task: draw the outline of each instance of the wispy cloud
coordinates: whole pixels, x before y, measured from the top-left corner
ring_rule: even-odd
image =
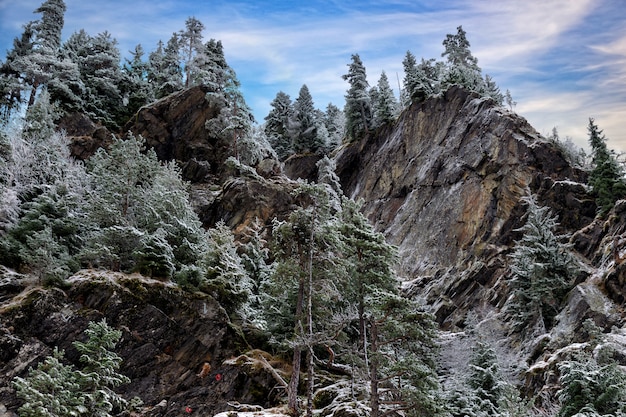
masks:
[[[65,37],[83,27],[92,35],[107,29],[118,41],[123,54],[140,42],[149,52],[160,39],[166,42],[173,32],[182,29],[186,18],[194,15],[206,25],[205,37],[223,40],[227,61],[237,71],[248,103],[252,106],[259,121],[265,116],[276,93],[281,90],[295,98],[302,84],[307,84],[318,107],[323,108],[329,101],[342,106],[347,83],[341,79],[353,53],[359,53],[366,66],[370,84],[375,85],[382,69],[386,71],[396,89],[396,73],[402,78],[402,60],[406,51],[411,50],[417,57],[440,58],[446,33],[454,33],[459,24],[467,31],[473,52],[484,72],[493,76],[503,90],[509,89],[518,103],[517,111],[528,119],[543,134],[556,125],[563,136],[570,135],[582,146],[586,144],[587,117],[594,117],[610,139],[609,147],[626,150],[626,64],[626,9],[618,2],[607,0],[503,0],[496,2],[488,0],[311,0],[306,2],[241,0],[202,2],[187,0],[109,0],[106,5],[96,1],[67,0]],[[0,1],[0,21],[3,45],[7,44],[7,31],[13,37],[19,35],[21,24],[35,17],[32,12],[43,0]]]

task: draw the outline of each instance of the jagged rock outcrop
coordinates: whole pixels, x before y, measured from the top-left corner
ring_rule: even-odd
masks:
[[[189,170],[182,169],[187,175],[186,179],[195,182],[204,181],[208,175],[215,176],[220,176],[224,169],[223,165],[228,156],[234,155],[233,143],[211,136],[205,127],[206,121],[218,116],[221,109],[210,104],[206,98],[209,88],[205,86],[196,86],[173,94],[140,109],[133,118],[124,126],[124,131],[143,136],[148,146],[154,149],[159,159],[166,161],[177,160],[183,165],[191,160],[194,166],[199,162],[205,165],[206,171]]]
[[[226,402],[231,401],[269,406],[273,405],[276,393],[271,391],[276,383],[270,373],[258,368],[224,360],[248,350],[246,342],[231,324],[226,313],[213,298],[205,294],[184,291],[174,285],[153,280],[137,275],[92,271],[82,271],[69,279],[67,287],[46,289],[21,281],[15,276],[6,276],[0,289],[3,302],[0,311],[0,404],[13,411],[19,405],[11,387],[11,380],[16,376],[25,376],[28,369],[50,354],[55,345],[65,350],[67,359],[78,365],[78,354],[71,342],[80,339],[89,321],[105,319],[113,327],[123,331],[123,335],[115,351],[124,359],[122,372],[132,380],[131,384],[119,388],[126,398],[139,397],[145,402],[144,416],[179,416],[187,406],[201,415],[210,415],[230,408]]]
[[[296,187],[296,183],[284,177],[278,177],[267,179],[253,175],[242,175],[228,178],[219,190],[211,194],[203,187],[194,188],[193,196],[200,219],[205,227],[212,227],[219,221],[223,221],[237,234],[244,232],[247,227],[251,227],[256,223],[261,226],[269,225],[274,218],[284,218],[294,209],[294,198],[291,193]]]
[[[74,157],[81,160],[85,160],[92,156],[99,148],[108,146],[113,141],[113,134],[105,127],[92,121],[89,117],[81,113],[72,113],[63,117],[58,124],[58,129],[64,131],[67,135],[70,141],[71,153]]]
[[[506,252],[519,236],[515,231],[521,224],[525,208],[521,199],[530,192],[537,195],[540,203],[554,208],[560,215],[563,229],[573,231],[591,222],[595,213],[595,204],[581,183],[585,181],[585,173],[571,166],[559,148],[543,138],[521,117],[497,105],[493,102],[454,86],[439,98],[431,98],[406,110],[395,124],[344,147],[336,157],[337,171],[345,191],[350,197],[364,199],[366,216],[399,248],[402,276],[412,281],[429,303],[434,305],[438,319],[448,327],[462,324],[464,312],[484,303],[498,305],[506,291],[498,291],[498,281],[506,269]]]

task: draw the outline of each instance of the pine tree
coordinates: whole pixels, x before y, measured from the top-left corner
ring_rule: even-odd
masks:
[[[445,51],[440,55],[447,58],[447,61],[450,65],[455,66],[478,69],[477,60],[472,54],[470,50],[470,44],[466,37],[466,33],[461,26],[457,26],[457,34],[447,34],[443,42],[445,49]]]
[[[194,62],[194,58],[203,47],[202,42],[203,37],[202,32],[205,29],[204,24],[194,17],[189,17],[185,23],[185,29],[179,32],[179,44],[181,55],[183,58],[183,66],[185,73],[185,87],[191,87],[194,75],[194,73],[198,70]]]
[[[346,134],[350,140],[356,140],[363,134],[369,131],[372,118],[372,111],[369,93],[369,86],[366,76],[366,70],[358,54],[354,54],[347,74],[343,75],[343,79],[348,81],[350,87],[346,95],[345,113],[346,121]]]
[[[284,160],[293,153],[293,146],[290,131],[290,123],[294,109],[289,95],[281,91],[279,91],[274,99],[270,104],[272,108],[265,118],[266,123],[264,129],[270,143],[278,156],[279,160]]]
[[[466,37],[466,33],[460,25],[457,29],[457,34],[447,34],[443,42],[445,49],[441,56],[447,58],[447,67],[442,77],[441,83],[443,92],[453,85],[459,85],[484,95],[486,90],[485,81],[482,77],[480,68],[477,63],[477,59],[473,56],[469,48],[470,44]]]
[[[19,417],[57,417],[86,414],[88,410],[85,404],[85,399],[80,393],[80,385],[77,374],[74,368],[62,363],[64,352],[55,348],[52,355],[47,357],[35,370],[31,368],[27,378],[16,377],[13,382],[18,397],[25,402],[18,410]]]
[[[84,342],[76,341],[72,343],[80,355],[80,361],[83,365],[78,375],[81,395],[84,399],[84,405],[94,416],[106,417],[114,415],[114,411],[124,411],[128,406],[127,401],[112,389],[130,382],[129,378],[118,372],[123,359],[113,351],[122,336],[122,331],[112,329],[103,318],[100,322],[90,322],[84,333],[88,339]]]
[[[42,14],[42,18],[33,24],[34,36],[34,42],[32,48],[25,54],[21,54],[12,61],[13,69],[18,72],[30,88],[30,94],[27,105],[29,108],[33,105],[41,87],[45,86],[54,73],[58,72],[56,68],[61,40],[61,33],[64,22],[65,4],[63,0],[47,0],[34,12]]]
[[[472,389],[477,401],[476,405],[479,410],[490,416],[500,416],[498,408],[502,394],[502,385],[496,353],[490,345],[484,342],[479,341],[473,348],[469,364],[469,373],[467,381],[468,385]]]
[[[21,73],[19,61],[32,53],[34,45],[35,27],[35,22],[30,22],[24,26],[24,30],[20,38],[15,38],[13,42],[13,49],[7,53],[6,61],[0,67],[0,90],[2,94],[0,101],[0,107],[2,110],[2,124],[6,125],[14,112],[18,111],[24,102],[23,81],[21,78]]]
[[[626,412],[626,374],[613,359],[605,358],[596,358],[590,354],[582,352],[573,359],[561,362],[559,366],[560,375],[559,380],[561,387],[558,396],[561,406],[557,417],[622,415]]]
[[[74,366],[62,364],[64,353],[55,348],[53,355],[48,357],[35,369],[31,368],[27,378],[16,377],[13,383],[18,395],[25,402],[18,410],[20,417],[60,417],[86,415],[104,417],[109,417],[128,410],[128,402],[112,389],[131,380],[118,372],[122,359],[112,351],[121,337],[121,331],[112,329],[104,319],[100,322],[90,322],[85,332],[88,338],[87,342],[73,342],[80,355],[80,361],[84,364],[82,370],[77,370]]]
[[[605,136],[590,117],[588,126],[589,136],[589,141],[592,152],[592,162],[593,168],[589,177],[589,182],[596,196],[596,200],[600,215],[606,214],[613,206],[616,200],[626,197],[626,182],[624,174],[615,157],[608,149]]]
[[[370,384],[370,405],[372,417],[382,416],[388,413],[401,411],[416,416],[436,415],[442,409],[435,399],[439,389],[435,369],[436,344],[435,340],[435,323],[431,315],[419,309],[417,305],[399,294],[398,283],[391,268],[395,258],[395,249],[386,243],[383,235],[374,231],[360,211],[361,204],[343,197],[340,226],[345,245],[345,254],[349,268],[349,298],[356,307],[359,339],[357,347]]]
[[[64,54],[77,64],[80,71],[82,82],[84,86],[84,95],[82,99],[84,106],[83,111],[95,120],[101,122],[111,128],[118,129],[125,123],[123,99],[120,87],[122,85],[123,75],[121,68],[121,55],[117,45],[117,41],[106,31],[94,37],[87,34],[83,29],[70,36],[63,46]]]
[[[377,85],[378,89],[378,99],[374,107],[374,115],[375,125],[379,126],[393,121],[397,113],[398,104],[389,83],[386,73],[383,71]]]
[[[179,41],[178,34],[174,33],[165,47],[160,40],[157,46],[157,49],[149,55],[148,64],[148,73],[147,78],[152,90],[152,94],[157,100],[183,88],[183,73],[179,61]]]
[[[89,161],[88,176],[92,188],[86,198],[87,215],[89,230],[81,257],[86,262],[116,270],[131,270],[137,268],[150,274],[160,274],[172,271],[172,264],[177,270],[196,263],[204,250],[204,234],[199,221],[189,202],[189,197],[177,167],[173,163],[161,164],[152,149],[143,153],[144,140],[131,135],[125,140],[115,140],[109,150],[100,149]]]
[[[150,87],[148,79],[148,63],[143,61],[144,51],[143,47],[139,43],[132,52],[130,60],[126,59],[126,62],[123,68],[123,81],[120,89],[125,105],[124,114],[123,118],[128,119],[138,111],[143,106],[154,100],[153,92]]]
[[[266,320],[272,334],[285,334],[285,340],[275,341],[292,349],[292,373],[288,388],[288,405],[290,412],[296,415],[300,412],[297,400],[302,354],[306,355],[307,385],[307,415],[311,415],[314,378],[313,357],[313,349],[330,338],[326,332],[326,327],[330,325],[333,307],[340,303],[340,296],[336,284],[342,282],[344,270],[338,254],[342,253],[342,243],[337,231],[334,211],[331,202],[331,196],[325,184],[311,185],[303,183],[296,192],[303,205],[291,213],[286,221],[276,222],[273,231],[275,254],[277,262],[275,273],[266,288],[267,295],[264,301]]]
[[[237,252],[237,248],[232,231],[221,221],[216,226],[208,231],[209,244],[203,262],[206,273],[206,281],[202,289],[215,297],[232,317],[237,315],[245,321],[252,321],[253,317],[249,308],[254,284],[246,272],[240,256]]]
[[[340,146],[345,137],[345,132],[346,124],[344,112],[332,103],[328,103],[324,117],[324,122],[328,135],[328,144],[327,146],[330,152]]]
[[[409,51],[407,51],[402,63],[403,65],[405,75],[403,81],[404,92],[403,105],[407,107],[415,100],[423,99],[422,94],[418,92],[419,78],[416,57]]]
[[[552,324],[553,320],[566,293],[570,288],[574,278],[579,269],[578,262],[570,251],[570,245],[562,242],[564,237],[554,234],[558,224],[556,216],[553,216],[549,208],[538,206],[535,200],[532,196],[523,199],[528,206],[525,224],[519,229],[523,234],[522,238],[517,242],[511,257],[511,295],[507,303],[507,309],[513,318],[516,329],[522,329],[530,324],[542,321],[549,328]]]
[[[317,127],[313,99],[308,88],[305,83],[301,88],[297,99],[295,100],[293,108],[294,131],[293,138],[293,148],[296,153],[315,152],[320,146],[316,143]]]

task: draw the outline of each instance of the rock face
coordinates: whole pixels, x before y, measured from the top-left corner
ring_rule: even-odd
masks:
[[[79,340],[89,321],[105,319],[113,327],[124,331],[116,351],[123,359],[123,371],[133,383],[120,389],[126,398],[140,397],[146,405],[143,415],[180,416],[187,406],[204,416],[228,409],[227,400],[270,406],[274,404],[274,393],[269,392],[275,384],[270,374],[261,370],[223,361],[248,349],[245,340],[233,329],[225,312],[211,296],[186,292],[174,286],[136,275],[90,271],[82,271],[69,280],[69,286],[66,290],[24,286],[1,287],[3,299],[11,299],[0,306],[0,403],[15,411],[18,403],[10,386],[14,376],[25,376],[29,368],[51,353],[53,345],[65,350],[67,359],[78,365],[78,355],[71,342]]]
[[[65,131],[71,143],[71,153],[76,159],[85,160],[92,156],[100,147],[106,147],[111,143],[113,136],[111,132],[105,127],[95,123],[85,115],[80,113],[72,113],[62,118],[58,125],[59,130]]]
[[[154,149],[159,159],[166,161],[179,161],[183,167],[183,172],[187,174],[186,179],[195,182],[204,181],[209,176],[219,177],[224,171],[224,162],[228,156],[235,155],[232,142],[210,136],[205,127],[206,120],[216,117],[219,113],[220,109],[210,104],[205,98],[210,89],[204,86],[197,86],[173,94],[139,110],[133,119],[128,122],[124,129],[131,132],[135,135],[142,135],[146,140],[148,146]],[[185,163],[191,163],[193,169],[185,170]],[[205,166],[204,170],[196,168],[198,164]]]
[[[521,226],[525,208],[520,199],[529,193],[537,194],[540,203],[566,215],[561,218],[562,226],[575,230],[591,222],[595,213],[595,205],[580,182],[585,181],[585,173],[571,167],[560,150],[553,144],[545,140],[522,118],[485,99],[453,86],[443,97],[429,99],[408,109],[393,126],[344,147],[336,157],[337,169],[345,192],[351,197],[364,199],[366,214],[378,230],[384,231],[390,242],[399,247],[403,275],[425,293],[428,301],[436,306],[438,319],[447,326],[458,325],[466,308],[488,301],[495,305],[504,293],[493,290],[505,267],[506,258],[501,256],[518,236],[514,230]]]

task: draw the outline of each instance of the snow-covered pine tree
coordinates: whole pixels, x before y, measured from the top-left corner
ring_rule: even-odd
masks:
[[[415,303],[400,295],[398,282],[391,268],[395,259],[395,249],[386,242],[383,235],[374,231],[360,210],[362,203],[343,197],[340,218],[340,228],[345,244],[344,254],[348,268],[348,298],[357,313],[359,339],[357,350],[361,356],[359,361],[370,384],[370,416],[376,417],[399,411],[415,416],[436,415],[442,410],[436,399],[439,389],[435,367],[436,347],[435,323],[432,316],[419,308]]]
[[[328,135],[328,142],[327,146],[329,153],[341,145],[345,137],[346,122],[344,112],[335,105],[330,102],[327,106],[324,117],[324,121]]]
[[[346,119],[346,131],[347,137],[351,140],[355,140],[365,133],[369,131],[372,118],[372,108],[369,93],[369,86],[366,75],[366,70],[358,54],[353,54],[351,58],[352,62],[348,64],[349,70],[342,78],[348,82],[350,86],[345,97],[346,101],[344,112]]]
[[[467,383],[472,390],[477,400],[475,406],[481,411],[487,415],[492,416],[499,416],[499,406],[502,394],[503,386],[499,369],[497,356],[494,349],[487,343],[479,341],[474,345],[469,363],[469,374],[467,378]]]
[[[194,62],[194,58],[203,47],[202,42],[203,37],[202,33],[205,28],[204,24],[201,21],[194,17],[189,17],[185,22],[185,29],[178,32],[180,55],[183,59],[183,66],[185,74],[185,87],[191,87],[193,80],[193,74],[197,69]]]
[[[398,112],[398,104],[391,88],[385,71],[382,72],[377,85],[378,93],[377,101],[374,106],[374,124],[378,126],[386,124],[394,120]]]
[[[120,86],[122,85],[123,75],[121,67],[121,55],[116,41],[107,30],[93,37],[81,29],[70,36],[63,46],[63,54],[78,65],[84,89],[82,100],[84,104],[83,111],[96,121],[100,121],[107,126],[117,129],[126,122],[123,110],[124,106]]]
[[[290,123],[294,111],[292,102],[289,95],[281,91],[279,91],[271,103],[271,110],[265,118],[265,125],[264,129],[270,143],[274,149],[279,159],[284,160],[294,152],[293,148],[292,139],[290,133]]]
[[[87,176],[91,185],[90,191],[85,200],[89,230],[82,253],[82,261],[116,270],[132,270],[136,267],[149,274],[172,272],[172,264],[176,270],[196,264],[204,251],[205,236],[198,219],[189,202],[189,196],[179,170],[173,163],[161,164],[152,149],[143,153],[144,140],[130,135],[126,140],[115,140],[108,150],[100,149],[89,161]]]
[[[25,94],[21,77],[20,66],[19,61],[31,54],[34,46],[35,22],[30,22],[24,26],[24,30],[19,38],[15,38],[13,42],[13,48],[7,54],[6,60],[0,67],[0,91],[2,95],[0,98],[1,120],[0,125],[6,125],[14,113],[19,110],[25,99]]]
[[[122,362],[121,357],[113,351],[122,336],[122,331],[112,329],[103,318],[100,322],[90,322],[87,328],[84,332],[88,339],[84,342],[76,341],[72,343],[80,355],[80,361],[83,365],[78,374],[79,393],[84,400],[84,404],[87,409],[93,415],[101,417],[110,417],[128,409],[128,403],[122,396],[115,392],[114,388],[130,382],[130,378],[118,372]]]
[[[277,345],[289,348],[292,352],[292,363],[293,369],[288,388],[288,406],[291,413],[299,413],[298,391],[302,354],[306,353],[307,381],[307,415],[312,414],[312,402],[314,375],[313,360],[313,349],[317,346],[329,343],[338,329],[334,329],[329,333],[328,326],[332,326],[333,310],[343,301],[337,286],[344,282],[345,270],[340,258],[343,251],[343,244],[337,229],[335,212],[331,203],[331,197],[325,184],[310,184],[302,183],[295,193],[302,206],[292,212],[287,220],[275,223],[273,231],[274,254],[277,262],[275,272],[265,289],[264,310],[270,333],[276,335],[284,335],[284,339],[274,341]]]
[[[618,199],[626,198],[626,182],[623,171],[617,161],[615,156],[608,148],[606,144],[606,138],[595,123],[594,119],[590,118],[588,127],[589,135],[589,141],[592,153],[592,162],[593,168],[589,177],[589,182],[595,194],[599,213],[603,215],[607,213]]]
[[[208,231],[209,244],[202,263],[205,270],[206,280],[201,289],[214,296],[225,309],[231,318],[238,317],[246,321],[251,321],[255,318],[249,308],[254,284],[244,268],[241,257],[238,253],[233,233],[223,222],[219,222],[216,226]]]
[[[152,94],[157,100],[183,88],[183,73],[179,61],[179,41],[178,34],[174,33],[165,47],[160,40],[157,46],[157,49],[150,53],[148,60],[148,72],[147,79],[152,90]]]
[[[414,101],[413,96],[417,101],[426,97],[421,97],[421,93],[418,94],[419,78],[416,58],[412,52],[407,51],[402,63],[403,65],[405,75],[403,81],[403,106],[407,107]]]
[[[131,59],[127,59],[122,69],[123,75],[120,91],[122,95],[124,104],[124,118],[129,119],[133,115],[143,106],[154,100],[153,92],[149,85],[148,76],[148,63],[143,61],[144,49],[139,43],[131,53]]]
[[[522,199],[528,206],[526,217],[526,223],[518,230],[523,233],[522,237],[516,244],[513,252],[510,256],[511,262],[511,273],[510,284],[511,294],[505,305],[506,310],[513,320],[513,325],[516,330],[521,330],[531,324],[540,323],[550,328],[566,293],[570,289],[575,277],[579,270],[579,263],[570,250],[570,244],[563,243],[564,237],[555,234],[558,223],[556,218],[548,207],[540,207],[533,196]]]
[[[558,392],[558,398],[561,406],[557,417],[587,416],[591,417],[608,416],[620,416],[626,414],[626,374],[619,366],[614,359],[607,357],[596,357],[590,352],[580,352],[577,356],[569,360],[559,363],[559,370],[560,374],[559,381],[562,389]]]
[[[63,364],[64,353],[55,348],[52,355],[47,357],[35,370],[31,368],[26,378],[16,377],[13,383],[19,397],[25,402],[18,410],[20,417],[39,417],[88,415],[102,417],[110,417],[129,410],[127,401],[112,390],[118,386],[130,382],[129,378],[118,372],[122,359],[113,350],[121,337],[121,332],[113,329],[103,320],[99,322],[90,322],[85,332],[88,338],[87,342],[74,342],[75,347],[81,355],[79,360],[85,365],[79,371],[72,365]]]
[[[295,101],[293,107],[293,148],[296,153],[315,152],[319,146],[315,142],[317,131],[314,102],[308,88],[305,83],[299,91],[298,97]]]
[[[26,378],[16,377],[13,382],[18,398],[24,401],[17,414],[21,417],[44,417],[74,415],[80,415],[88,412],[84,397],[80,391],[80,386],[78,375],[74,367],[63,363],[64,352],[55,348],[53,354],[40,363],[36,369],[31,368]]]

